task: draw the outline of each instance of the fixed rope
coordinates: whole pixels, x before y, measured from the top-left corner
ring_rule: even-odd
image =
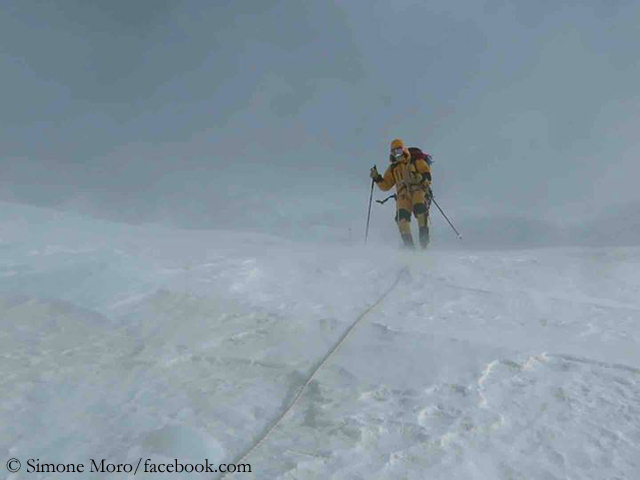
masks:
[[[266,440],[287,415],[296,405],[312,381],[328,362],[346,340],[363,318],[364,318],[382,302],[397,286],[402,278],[408,271],[408,267],[403,267],[393,283],[374,303],[365,309],[345,331],[339,339],[331,348],[312,371],[303,385],[291,401],[283,410],[263,431],[248,449],[232,462],[234,464],[240,464]],[[233,474],[232,472],[226,472],[219,478],[222,479]]]

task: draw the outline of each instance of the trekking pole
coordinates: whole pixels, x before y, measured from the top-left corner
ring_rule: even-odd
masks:
[[[432,200],[440,212],[444,217],[451,227],[455,232],[460,240],[462,240],[462,238],[459,232],[458,231],[443,211],[436,201],[433,195],[432,196]]]
[[[376,200],[376,202],[382,205],[383,205],[389,200],[392,198],[396,199],[397,201],[397,195],[395,194],[389,196],[383,200]]]
[[[366,227],[365,236],[365,244],[367,243],[369,227],[371,210],[374,185],[374,179],[372,179],[371,182],[370,196],[368,206],[368,211]],[[375,164],[374,167],[375,169]]]

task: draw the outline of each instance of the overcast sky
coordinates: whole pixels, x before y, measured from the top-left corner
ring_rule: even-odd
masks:
[[[291,201],[296,197],[343,199],[367,197],[370,165],[386,166],[389,140],[397,136],[434,154],[434,190],[453,210],[484,208],[544,215],[639,201],[640,153],[640,3],[631,0],[573,1],[524,1],[478,0],[457,2],[405,0],[336,2],[323,1],[5,0],[0,13],[0,69],[2,76],[0,119],[1,193],[6,197],[48,205],[77,199],[98,205],[146,204],[149,215],[160,201],[165,209],[197,201],[233,202],[236,216],[252,206],[246,195]]]

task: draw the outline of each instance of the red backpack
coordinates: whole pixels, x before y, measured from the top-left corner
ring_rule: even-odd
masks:
[[[420,159],[424,160],[429,167],[433,164],[433,160],[431,155],[423,152],[420,148],[414,147],[409,147],[408,149],[411,155],[411,162],[414,162]]]

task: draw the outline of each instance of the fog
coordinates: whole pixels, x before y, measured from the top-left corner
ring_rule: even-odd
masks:
[[[0,12],[0,392],[0,460],[13,480],[50,477],[52,470],[28,471],[29,460],[45,465],[98,462],[130,466],[176,462],[254,465],[252,478],[287,479],[560,479],[640,478],[640,280],[640,141],[640,2],[627,1],[392,1],[6,0]],[[387,167],[390,141],[397,137],[432,154],[435,199],[463,235],[460,242],[434,204],[431,210],[431,242],[426,252],[400,249],[393,201],[372,207],[367,246],[363,248],[373,165]],[[176,472],[171,478],[231,478],[225,474]],[[91,478],[114,479],[116,472],[91,472]],[[374,190],[373,200],[392,193]]]
[[[480,246],[640,242],[639,154],[640,4],[630,1],[567,2],[443,1],[310,2],[98,1],[62,0],[54,2],[6,1],[0,17],[0,68],[2,72],[0,199],[76,211],[127,222],[161,222],[191,228],[246,229],[303,238],[329,232],[336,239],[353,241],[364,234],[371,165],[386,166],[389,140],[398,137],[433,154],[435,196],[470,243]],[[391,203],[373,208],[371,237],[380,241],[397,241]],[[448,246],[457,240],[433,208],[435,245]]]

